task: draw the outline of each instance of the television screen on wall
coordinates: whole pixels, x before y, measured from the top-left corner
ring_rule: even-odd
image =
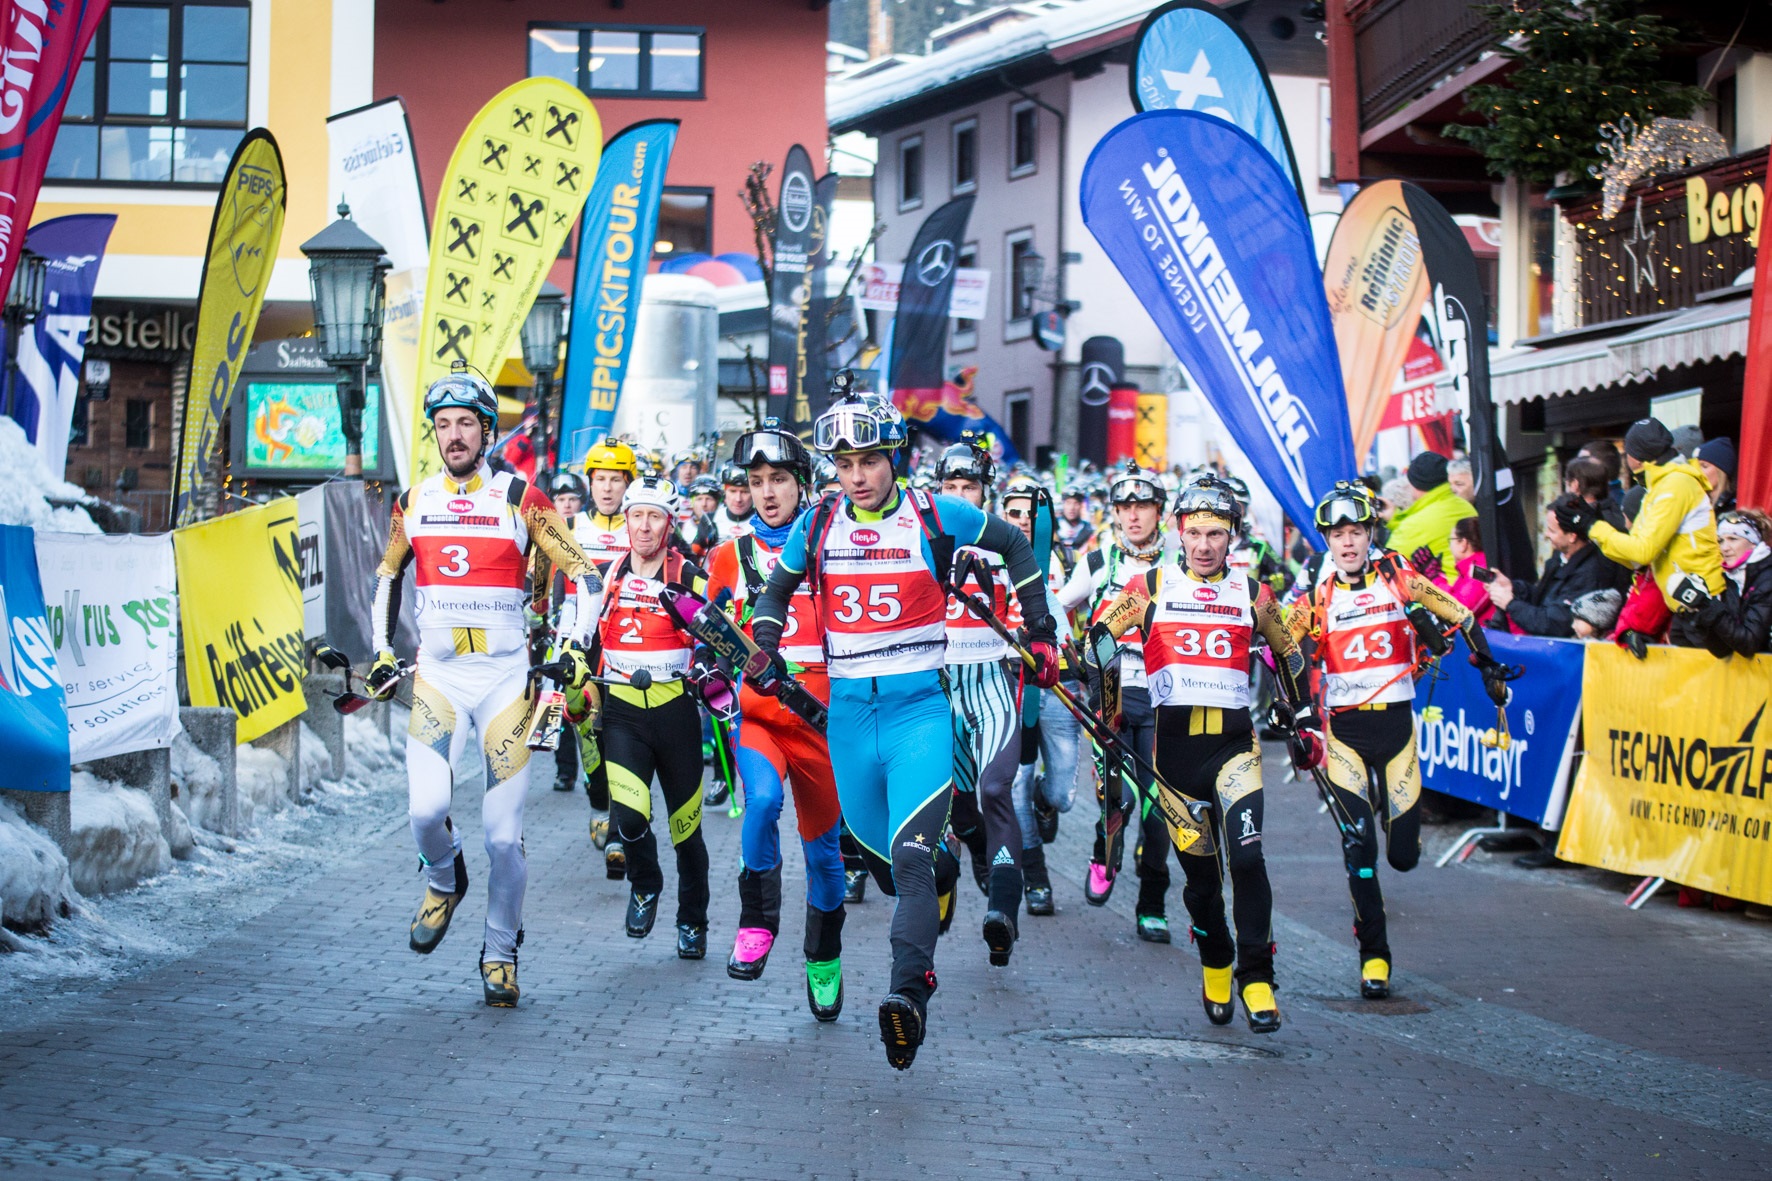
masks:
[[[236,420],[241,436],[241,465],[248,476],[260,478],[319,476],[342,471],[345,453],[336,386],[329,382],[258,380],[249,377],[244,384],[244,422]],[[364,473],[374,473],[381,468],[380,383],[368,384],[362,424]]]

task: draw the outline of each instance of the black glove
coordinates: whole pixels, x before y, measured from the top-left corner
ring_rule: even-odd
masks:
[[[1326,746],[1321,723],[1313,704],[1306,702],[1295,707],[1292,716],[1292,736],[1291,747],[1294,764],[1301,770],[1310,770],[1323,766],[1326,759]]]
[[[1552,510],[1563,530],[1587,539],[1591,528],[1598,519],[1598,514],[1583,500],[1572,498],[1566,500],[1560,500],[1554,504]]]
[[[592,676],[593,672],[589,657],[581,645],[575,642],[569,642],[560,651],[559,662],[565,666],[567,673],[562,685],[569,690],[580,690]]]
[[[1703,580],[1692,574],[1684,574],[1671,586],[1671,594],[1674,600],[1690,611],[1698,611],[1713,601]]]
[[[1508,695],[1505,678],[1486,668],[1483,674],[1483,681],[1485,690],[1492,702],[1498,706],[1506,706]]]
[[[384,700],[392,693],[392,684],[399,678],[400,668],[398,660],[393,652],[384,650],[377,653],[376,657],[364,679],[365,686],[369,691],[369,696],[377,700]]]
[[[1429,547],[1425,545],[1419,547],[1409,555],[1410,564],[1422,576],[1430,579],[1443,573],[1442,559]]]
[[[747,675],[746,684],[757,693],[769,697],[777,697],[791,676],[785,660],[778,651],[772,648],[761,648],[760,652],[768,661],[766,669],[760,673]]]

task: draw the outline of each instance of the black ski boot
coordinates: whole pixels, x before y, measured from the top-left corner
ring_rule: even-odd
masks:
[[[988,908],[983,925],[983,937],[987,946],[989,963],[997,967],[1007,966],[1018,934],[1017,919],[1022,888],[1022,875],[1013,865],[993,867],[990,875]]]
[[[864,900],[868,876],[866,865],[858,846],[846,826],[839,829],[839,848],[843,863],[845,883],[844,900],[846,904],[858,904]]]
[[[1022,863],[1027,913],[1031,916],[1049,916],[1055,914],[1055,907],[1050,879],[1043,848],[1038,846],[1022,850]]]
[[[889,1066],[901,1071],[910,1067],[926,1034],[927,1002],[937,986],[935,972],[928,970],[920,988],[911,983],[887,995],[880,1004],[878,1014],[879,1026]]]

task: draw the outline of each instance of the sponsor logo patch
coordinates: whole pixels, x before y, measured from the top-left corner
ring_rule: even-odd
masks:
[[[880,535],[877,531],[870,529],[859,529],[852,532],[851,538],[854,543],[861,546],[874,546],[880,541]]]
[[[463,514],[471,512],[475,506],[471,499],[463,498],[456,498],[448,501],[446,507],[449,512]]]

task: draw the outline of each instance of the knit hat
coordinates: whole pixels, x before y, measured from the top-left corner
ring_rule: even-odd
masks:
[[[1646,495],[1646,486],[1638,482],[1625,492],[1621,505],[1621,509],[1627,520],[1634,520],[1640,511],[1641,507]]]
[[[1674,448],[1687,458],[1692,458],[1704,441],[1701,429],[1694,425],[1684,425],[1671,430]]]
[[[1432,451],[1424,451],[1415,456],[1408,466],[1406,475],[1410,485],[1421,492],[1427,492],[1447,483],[1448,461],[1446,457]]]
[[[1660,462],[1674,447],[1673,436],[1666,426],[1657,419],[1645,418],[1632,424],[1625,434],[1625,453],[1641,462]]]
[[[1731,440],[1726,437],[1718,437],[1705,442],[1696,451],[1692,458],[1712,465],[1723,471],[1731,479],[1735,478],[1737,459],[1736,452]]]
[[[1623,602],[1623,595],[1617,590],[1608,588],[1586,592],[1573,600],[1571,607],[1574,617],[1588,623],[1600,636],[1609,633],[1616,624]]]

